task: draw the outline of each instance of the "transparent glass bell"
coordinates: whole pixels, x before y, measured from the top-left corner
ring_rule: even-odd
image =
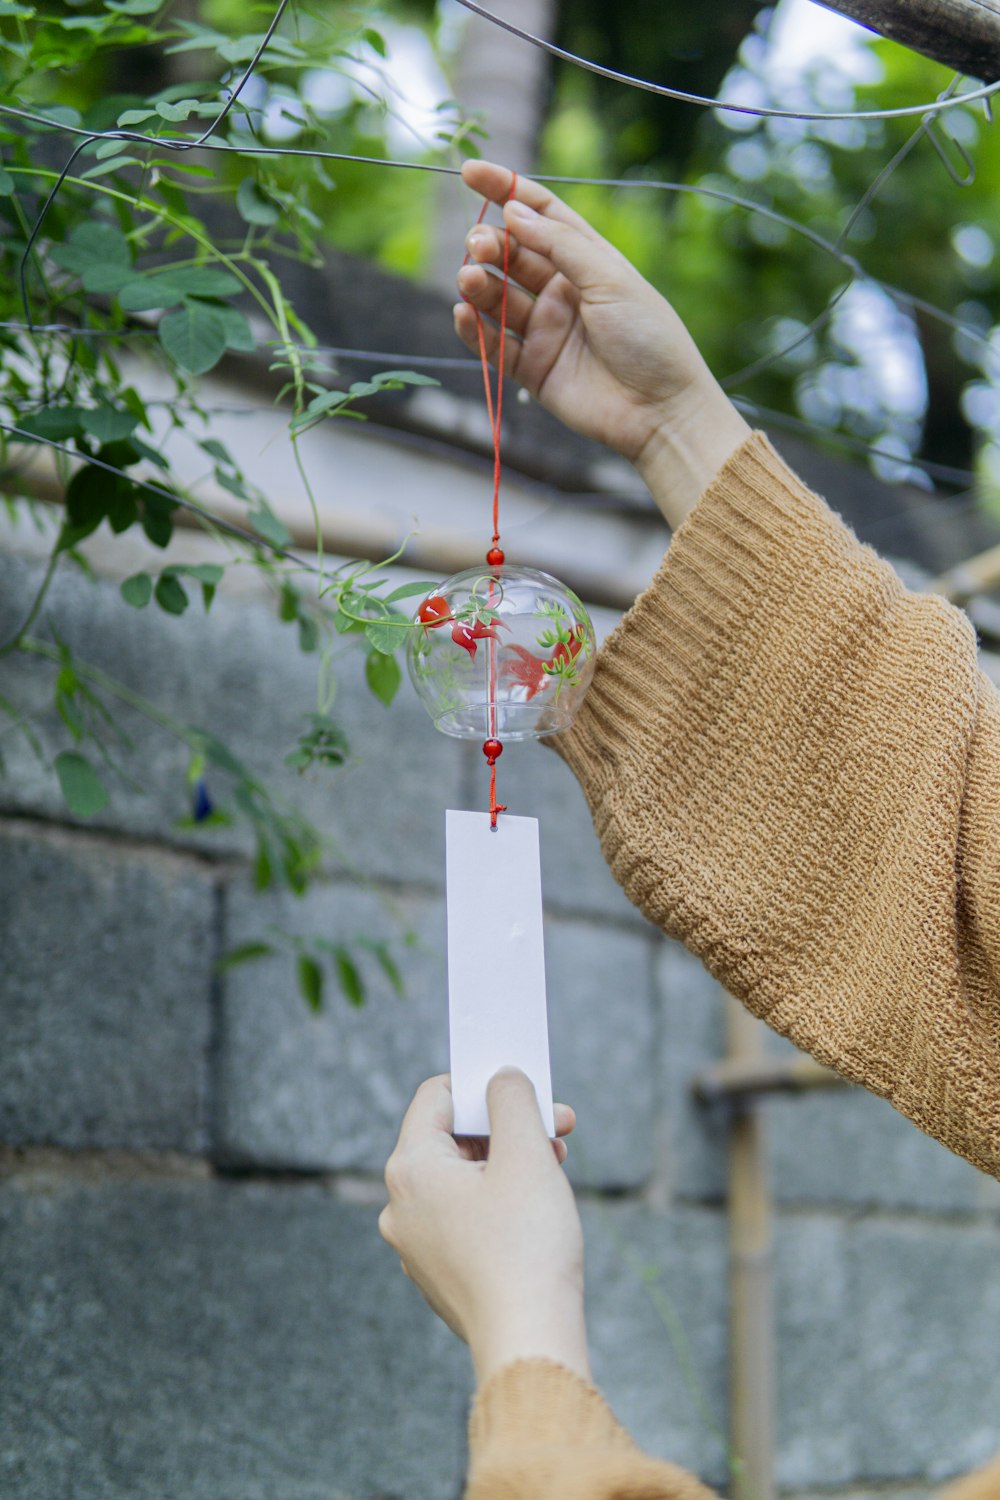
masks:
[[[594,671],[595,641],[593,625],[583,604],[569,588],[540,570],[503,564],[465,570],[448,578],[418,606],[408,640],[408,667],[414,686],[438,730],[459,738],[480,739],[494,737],[506,742],[545,736],[567,728],[578,710]]]

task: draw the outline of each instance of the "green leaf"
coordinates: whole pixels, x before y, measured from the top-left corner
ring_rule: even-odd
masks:
[[[82,274],[83,289],[91,293],[116,294],[124,287],[134,280],[134,269],[128,264],[93,264],[86,267]]]
[[[91,817],[98,813],[108,804],[108,793],[90,762],[77,752],[62,752],[55,757],[54,766],[63,796],[71,812],[77,817]]]
[[[140,108],[123,111],[118,117],[117,123],[120,128],[140,124],[156,116],[156,111],[152,108]]]
[[[163,573],[157,581],[154,592],[157,602],[164,611],[176,615],[182,615],[187,608],[189,601],[186,592],[177,578],[171,574]]]
[[[374,648],[367,656],[365,666],[366,681],[373,694],[387,707],[391,704],[399,688],[401,681],[401,670],[394,655],[386,655]]]
[[[131,251],[127,240],[118,228],[104,221],[89,221],[74,227],[66,243],[52,248],[51,257],[55,263],[71,271],[81,273],[92,265],[128,265],[131,260]]]
[[[400,970],[385,943],[377,942],[371,945],[371,950],[397,996],[401,998],[405,995],[405,984]]]
[[[147,493],[144,497],[141,519],[142,528],[148,538],[155,546],[163,548],[169,544],[173,534],[172,512],[177,508],[177,504],[157,495]]]
[[[380,373],[373,378],[376,383],[394,382],[406,385],[421,386],[440,386],[440,381],[433,377],[418,372],[401,370]]]
[[[301,953],[297,955],[296,966],[297,979],[300,992],[312,1011],[317,1014],[322,1011],[323,1001],[323,976],[320,967],[314,958],[307,954]]]
[[[175,104],[164,100],[157,101],[155,106],[156,112],[161,118],[169,122],[176,123],[186,121],[191,112],[196,109],[198,101],[194,99],[183,99]]]
[[[382,58],[386,58],[386,44],[381,34],[372,28],[366,28],[362,33],[362,39]]]
[[[378,620],[370,621],[365,625],[364,634],[376,651],[390,656],[404,643],[409,622],[397,616],[397,624],[391,624]]]
[[[338,980],[342,991],[349,1003],[357,1009],[365,1004],[365,990],[359,971],[346,949],[338,945],[335,951],[335,961]]]
[[[14,180],[8,172],[0,167],[0,196],[9,196],[13,195],[16,189]]]
[[[225,972],[239,965],[273,955],[275,950],[272,945],[262,941],[249,941],[234,947],[217,960],[214,966],[216,972]]]
[[[309,654],[318,650],[319,640],[318,627],[312,617],[304,614],[299,616],[298,623],[299,647],[304,654]]]
[[[73,526],[99,525],[107,513],[109,498],[117,477],[89,463],[77,471],[72,477],[66,489],[65,498],[67,517]]]
[[[225,327],[227,347],[239,352],[253,352],[256,347],[256,341],[249,322],[244,314],[237,308],[219,305],[213,309],[222,320]]]
[[[91,180],[105,175],[109,175],[126,167],[140,165],[139,159],[133,155],[122,154],[101,162],[82,173],[82,179]]]
[[[105,0],[106,9],[122,14],[137,16],[151,15],[158,11],[165,0]]]
[[[222,443],[213,438],[199,440],[199,445],[205,453],[221,463],[232,465],[233,460],[229,452]]]
[[[158,332],[160,342],[167,353],[179,366],[193,374],[202,374],[213,368],[225,351],[227,340],[225,323],[215,310],[203,303],[191,301],[178,310],[167,314],[160,323]]]
[[[203,585],[216,586],[222,581],[224,574],[224,566],[217,564],[174,564],[163,571],[168,575],[183,575],[194,579]]]
[[[216,468],[215,473],[216,482],[224,489],[238,498],[249,502],[252,498],[243,479],[238,476],[228,474]]]
[[[131,311],[141,311],[158,309],[172,306],[183,301],[185,294],[182,288],[177,285],[169,274],[165,273],[161,275],[153,275],[131,278],[119,293],[119,301],[123,309]]]
[[[120,589],[121,594],[126,603],[135,608],[143,608],[147,606],[152,596],[153,585],[151,577],[143,571],[131,576],[122,582]]]
[[[73,405],[50,406],[20,418],[17,423],[20,428],[41,438],[49,438],[55,441],[64,441],[78,435],[82,429],[83,409]]]
[[[284,524],[270,511],[262,507],[250,513],[248,517],[249,522],[261,537],[276,546],[283,547],[287,545],[290,539],[290,535]]]
[[[244,221],[253,225],[269,226],[277,222],[280,216],[280,208],[261,188],[255,178],[247,177],[240,183],[236,197],[237,208]]]
[[[83,429],[101,444],[115,441],[129,436],[138,424],[138,419],[131,413],[109,406],[101,406],[84,410],[81,417]]]
[[[396,602],[400,600],[418,595],[430,595],[440,587],[438,582],[425,580],[402,585],[387,595],[381,597],[383,603],[388,604]]]

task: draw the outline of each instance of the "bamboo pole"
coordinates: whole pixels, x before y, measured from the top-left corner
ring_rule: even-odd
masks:
[[[818,0],[825,8],[833,10],[884,36],[933,59],[958,72],[990,82],[1000,79],[1000,3],[996,0]]]
[[[775,1360],[774,1355],[772,1218],[764,1139],[764,1123],[755,1100],[747,1098],[734,1102],[729,1134],[730,1380],[730,1446],[740,1465],[733,1479],[733,1500],[774,1500],[773,1458],[775,1417]],[[734,999],[726,997],[727,1062],[734,1065],[754,1065],[763,1054],[763,1026]]]

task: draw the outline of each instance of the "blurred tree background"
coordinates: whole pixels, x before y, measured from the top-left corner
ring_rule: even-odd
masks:
[[[886,121],[763,119],[677,103],[554,61],[547,65],[536,159],[525,164],[541,173],[675,183],[739,197],[791,218],[840,250],[841,260],[768,216],[699,194],[584,186],[563,188],[564,196],[612,239],[677,306],[731,393],[866,458],[881,478],[933,486],[921,463],[958,471],[940,476],[962,487],[964,471],[975,471],[982,503],[1000,505],[1000,288],[997,247],[1000,194],[1000,134],[983,104],[959,106],[933,122],[914,116]],[[784,58],[780,41],[792,0],[773,8],[732,0],[711,8],[686,0],[665,7],[644,0],[610,8],[596,0],[550,5],[552,41],[610,68],[698,93],[789,110],[840,112],[911,105],[962,84],[944,67],[853,27],[850,43],[798,65]],[[358,76],[324,120],[328,138],[343,149],[414,157],[440,160],[434,111],[415,131],[413,100],[437,84],[444,96],[460,74],[463,39],[474,21],[451,0],[401,0],[380,16],[396,97]],[[325,226],[334,242],[415,277],[426,274],[435,252],[437,185],[431,178],[345,166],[325,210]],[[488,120],[486,140],[475,133],[477,99],[467,98],[455,117],[470,121],[459,135],[462,148],[492,150],[504,121]],[[809,26],[810,0],[795,0],[797,26]],[[511,114],[530,107],[508,80]],[[515,19],[519,7],[509,0],[498,8]]]

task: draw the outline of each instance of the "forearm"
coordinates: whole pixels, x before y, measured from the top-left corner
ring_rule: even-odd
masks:
[[[686,943],[746,1006],[819,1059],[891,1100],[905,1115],[985,1170],[1000,1175],[1000,997],[985,958],[997,934],[1000,741],[994,693],[977,675],[973,633],[964,617],[937,598],[910,594],[887,565],[860,544],[757,436],[729,460],[674,541],[657,580],[606,644],[578,723],[554,745],[570,762],[589,800],[606,857],[632,900],[657,924]],[[972,844],[987,862],[977,875]]]
[[[635,466],[671,529],[676,530],[695,507],[698,500],[732,455],[750,436],[750,428],[706,368],[702,379],[694,383],[681,395],[675,398],[636,459]]]

